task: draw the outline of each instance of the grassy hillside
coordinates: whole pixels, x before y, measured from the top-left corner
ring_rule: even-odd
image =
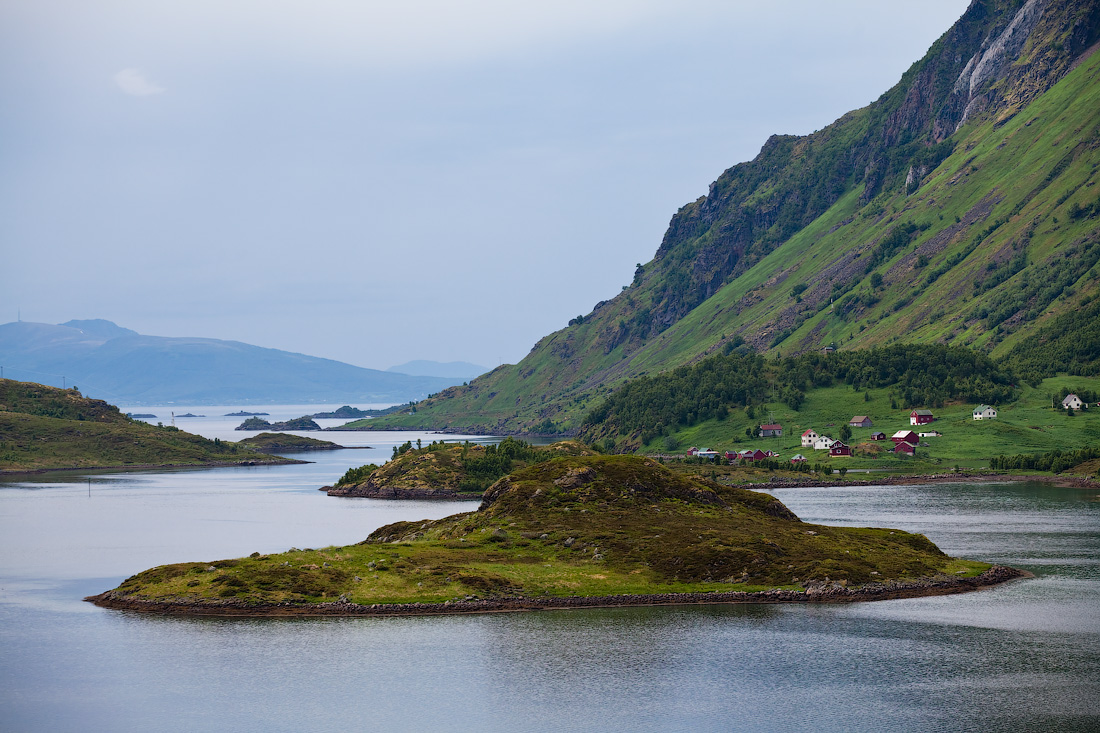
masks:
[[[234,443],[208,439],[168,426],[154,426],[127,418],[117,408],[102,401],[83,398],[76,389],[64,390],[37,384],[0,379],[0,472],[10,472],[100,467],[293,463],[293,460],[264,454]]]
[[[643,453],[679,454],[692,445],[725,451],[752,448],[777,451],[784,462],[797,453],[835,468],[887,468],[914,471],[940,471],[957,465],[963,468],[988,467],[991,456],[1038,453],[1100,445],[1100,408],[1093,407],[1070,416],[1063,410],[1051,407],[1052,398],[1059,402],[1063,389],[1100,391],[1100,378],[1063,376],[1044,380],[1036,387],[1023,384],[1018,399],[1007,405],[999,405],[997,420],[973,421],[973,404],[949,404],[933,409],[937,421],[921,428],[909,426],[909,409],[898,406],[895,392],[889,388],[856,390],[847,385],[811,390],[798,411],[780,402],[768,401],[752,410],[752,417],[744,410],[731,411],[725,420],[709,420],[638,446],[629,436],[613,436],[617,449],[639,448]],[[801,447],[800,434],[809,428],[838,439],[841,428],[855,415],[868,415],[874,423],[871,428],[852,428],[850,444],[858,450],[853,458],[828,458],[825,452]],[[884,453],[891,444],[871,441],[870,434],[880,431],[889,436],[898,430],[942,432],[942,437],[925,438],[916,459]],[[768,421],[780,422],[785,430],[782,438],[746,437],[746,431]]]
[[[219,561],[162,566],[137,575],[95,601],[105,603],[144,599],[194,605],[234,602],[248,607],[284,603],[309,605],[331,600],[359,604],[461,601],[473,597],[548,598],[785,588],[799,592],[824,581],[855,584],[909,580],[943,574],[973,576],[989,565],[949,558],[924,537],[897,530],[827,527],[803,523],[772,496],[673,474],[652,460],[625,456],[565,457],[531,466],[495,483],[478,510],[435,521],[403,522],[380,528],[359,545]]]
[[[503,366],[463,387],[454,387],[418,404],[415,411],[375,420],[372,427],[428,427],[508,432],[552,433],[577,429],[584,414],[627,379],[658,373],[740,345],[765,354],[794,355],[830,345],[851,349],[898,343],[945,343],[967,345],[1001,358],[1059,316],[1077,309],[1098,291],[1100,275],[1100,189],[1095,185],[1100,161],[1100,54],[1083,54],[1100,32],[1097,3],[1052,0],[1038,19],[1018,20],[1019,2],[977,2],[894,87],[874,103],[807,137],[772,137],[756,159],[727,170],[703,198],[677,211],[655,259],[640,268],[628,289],[540,341],[520,364]],[[982,67],[997,72],[980,80],[971,79],[972,66],[994,47],[1008,50]],[[1010,22],[1018,33],[1004,35]]]

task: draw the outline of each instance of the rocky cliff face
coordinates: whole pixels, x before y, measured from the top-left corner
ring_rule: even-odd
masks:
[[[965,122],[979,115],[1010,115],[1060,81],[1075,59],[1096,41],[1100,27],[1100,3],[1062,0],[974,0],[962,17],[896,85],[868,107],[845,115],[827,128],[804,137],[772,135],[754,160],[729,168],[711,186],[706,196],[681,208],[672,219],[646,279],[651,317],[631,337],[648,337],[667,328],[833,205],[845,193],[862,185],[862,199],[867,202],[886,186],[911,188],[951,150],[938,145]]]

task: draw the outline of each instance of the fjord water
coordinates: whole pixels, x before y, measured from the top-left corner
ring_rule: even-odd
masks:
[[[663,730],[1094,731],[1100,729],[1100,503],[1095,493],[1034,483],[972,484],[781,490],[774,493],[806,521],[893,527],[923,532],[948,553],[1005,563],[1033,571],[1039,577],[972,594],[841,606],[696,606],[378,619],[221,619],[165,618],[99,609],[79,600],[152,565],[356,542],[382,523],[473,510],[476,502],[422,503],[330,498],[316,490],[348,467],[389,455],[391,444],[432,434],[335,434],[337,441],[370,443],[375,449],[307,453],[308,465],[130,473],[47,475],[0,485],[0,731],[384,730]]]

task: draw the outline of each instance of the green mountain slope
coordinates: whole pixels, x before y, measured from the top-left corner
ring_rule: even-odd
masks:
[[[519,365],[505,365],[463,387],[453,387],[417,405],[416,411],[376,421],[376,427],[408,426],[545,433],[575,430],[586,412],[626,379],[653,374],[736,348],[796,356],[832,343],[846,350],[900,342],[965,344],[999,356],[1096,292],[1100,258],[1100,190],[1095,186],[1100,157],[1100,54],[1090,54],[1100,32],[1100,2],[1033,1],[977,2],[882,98],[809,136],[772,136],[755,159],[726,170],[705,196],[677,211],[653,261],[639,268],[632,286],[541,341]]]

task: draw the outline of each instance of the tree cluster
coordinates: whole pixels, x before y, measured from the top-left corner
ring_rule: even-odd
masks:
[[[1020,454],[1009,456],[1002,455],[991,458],[989,467],[999,470],[1033,470],[1060,473],[1087,461],[1100,458],[1100,447],[1096,446],[1072,450],[1056,450],[1040,454]]]
[[[726,353],[655,376],[631,380],[587,414],[582,424],[582,437],[592,442],[599,436],[614,434],[638,434],[643,443],[707,420],[725,420],[731,410],[769,402],[782,402],[796,412],[801,407],[807,390],[842,383],[860,390],[891,387],[893,400],[902,407],[928,406],[937,407],[949,400],[997,404],[1011,400],[1015,393],[1014,377],[984,354],[959,346],[929,345],[898,345],[877,349],[840,352],[831,355],[809,354],[770,362],[755,354]]]

